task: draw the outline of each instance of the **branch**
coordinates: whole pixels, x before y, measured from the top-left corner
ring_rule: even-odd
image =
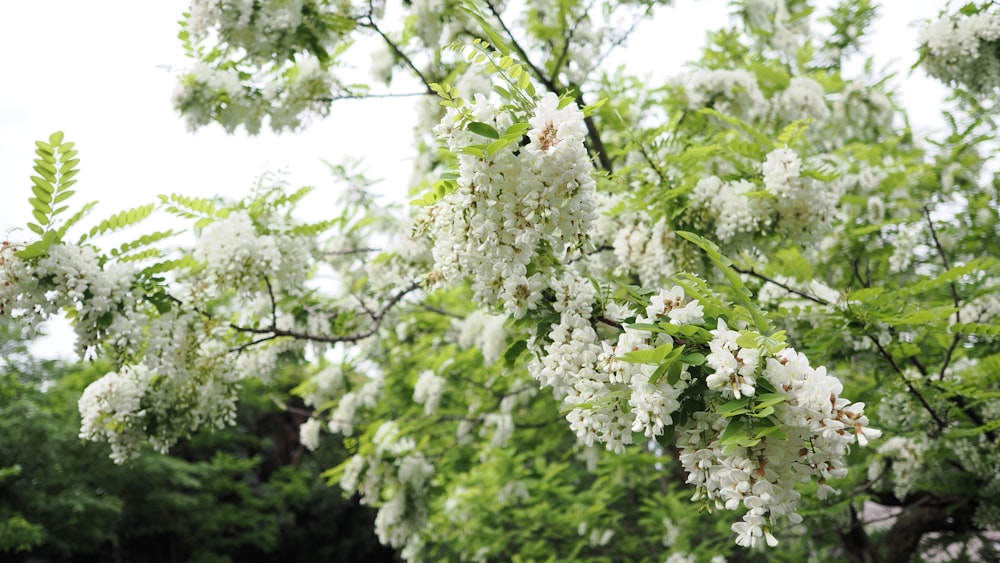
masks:
[[[950,264],[944,249],[939,240],[927,204],[923,209],[934,244],[938,252],[945,270],[950,269]],[[939,374],[939,378],[943,379],[946,371],[951,361],[952,356],[962,338],[960,333],[956,333],[953,337],[952,341],[946,352]],[[960,309],[961,304],[956,284],[953,279],[949,284],[954,305],[956,309]],[[961,322],[960,310],[956,310],[955,316],[956,323]]]
[[[769,277],[757,272],[752,268],[748,269],[743,269],[733,265],[731,266],[737,273],[747,274],[777,286],[789,292],[821,305],[831,306],[832,304],[820,298],[795,289],[788,285],[777,281]]]
[[[272,322],[271,326],[263,328],[245,327],[230,323],[230,328],[237,331],[250,334],[263,335],[263,337],[230,350],[230,352],[240,352],[254,345],[279,338],[289,338],[306,341],[327,343],[356,342],[374,335],[380,327],[388,312],[408,294],[420,287],[422,281],[418,280],[396,294],[387,301],[376,311],[367,311],[373,324],[368,330],[346,335],[324,335],[312,334],[307,331],[303,331],[280,329]]]
[[[432,95],[436,95],[430,85],[431,83],[421,71],[416,66],[413,62],[378,26],[373,19],[372,14],[374,10],[370,0],[368,13],[363,16],[365,21],[357,22],[359,26],[373,30],[382,38],[394,53],[398,57],[414,72],[426,88],[425,94]]]
[[[316,101],[331,103],[340,100],[359,100],[368,99],[391,98],[417,97],[421,96],[434,95],[423,90],[422,92],[406,92],[394,93],[390,92],[358,94],[351,94],[337,95],[330,97],[317,98]]]
[[[878,339],[871,335],[866,333],[866,335],[875,345],[881,354],[889,363],[892,368],[900,377],[909,389],[918,399],[926,411],[932,416],[938,427],[938,432],[944,429],[946,425],[945,421],[936,413],[926,399],[914,386],[906,376],[902,369],[898,365],[891,354],[879,343]]]
[[[529,59],[527,53],[514,36],[512,31],[508,27],[491,1],[487,0],[486,4],[499,23],[517,54],[548,91],[560,95],[560,90],[553,80],[549,77]],[[591,115],[584,118],[592,149],[596,154],[602,168],[609,173],[613,172],[613,166]],[[575,98],[576,106],[582,110],[585,106],[581,95]]]
[[[623,325],[619,322],[602,315],[601,315],[594,318],[594,320],[615,328],[619,330],[624,330]]]
[[[374,252],[379,252],[383,249],[377,248],[364,247],[362,248],[358,248],[348,249],[336,251],[328,251],[323,253],[324,256],[341,256]]]

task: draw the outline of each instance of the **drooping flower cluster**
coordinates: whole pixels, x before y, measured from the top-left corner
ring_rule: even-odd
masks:
[[[661,377],[654,380],[655,363],[630,361],[628,354],[648,350],[665,343],[641,331],[626,327],[614,341],[600,341],[591,323],[592,303],[596,293],[589,281],[568,274],[552,283],[556,293],[555,309],[560,313],[560,324],[553,328],[537,359],[528,368],[543,387],[550,386],[569,412],[566,417],[580,442],[588,446],[601,442],[610,450],[620,453],[632,442],[632,432],[641,432],[651,438],[662,435],[666,427],[672,424],[672,415],[679,407],[678,397],[687,385],[683,375],[677,383],[671,384]],[[661,317],[674,324],[700,323],[702,312],[697,300],[685,302],[682,288],[674,287],[655,296],[645,312],[648,318],[616,305],[609,306],[609,312],[622,318],[635,317],[637,323],[654,322]]]
[[[190,330],[186,317],[171,314],[160,318],[149,327],[149,349],[145,364],[127,365],[102,377],[87,387],[78,404],[83,423],[80,437],[96,441],[108,441],[112,447],[112,459],[120,463],[137,456],[142,445],[147,442],[159,451],[165,452],[180,439],[205,426],[220,428],[235,424],[236,396],[241,376],[232,366],[224,350],[219,350],[212,340],[193,346],[191,341],[198,336]]]
[[[483,309],[477,309],[463,319],[452,322],[456,333],[454,337],[456,342],[462,349],[475,348],[479,349],[483,356],[484,363],[488,365],[494,364],[501,356],[507,345],[504,325],[507,320],[507,315],[493,315]]]
[[[642,285],[655,287],[662,284],[666,278],[676,272],[679,247],[665,217],[655,220],[646,212],[615,212],[622,202],[617,198],[603,194],[598,194],[599,207],[606,211],[594,222],[592,240],[597,249],[610,249],[591,255],[577,263],[577,269],[595,278],[601,278],[611,275],[637,275]]]
[[[50,247],[47,255],[30,262],[17,257],[18,246],[5,241],[0,248],[0,313],[19,317],[30,331],[34,331],[41,323],[63,310],[73,310],[77,313],[74,328],[77,334],[76,351],[82,357],[99,346],[105,336],[113,335],[114,351],[118,357],[126,358],[138,352],[143,337],[140,317],[143,304],[134,285],[136,270],[128,264],[114,263],[101,267],[96,253],[92,247],[66,244],[57,244]]]
[[[315,14],[318,10],[317,2],[310,0],[192,0],[186,26],[195,40],[203,39],[212,31],[219,34],[227,44],[244,50],[251,59],[269,60],[275,56],[284,57],[294,52],[299,40],[296,35],[303,22],[304,8],[308,7],[308,12]]]
[[[484,139],[468,129],[461,128],[455,110],[450,110],[436,132],[459,157],[458,190],[428,210],[426,220],[430,225],[435,263],[446,280],[456,281],[466,276],[471,277],[476,302],[491,307],[499,303],[516,319],[537,307],[541,294],[549,282],[544,261],[554,258],[561,260],[586,243],[586,234],[594,216],[594,181],[591,177],[592,166],[583,144],[585,134],[582,113],[574,107],[559,108],[558,97],[549,93],[541,99],[529,121],[528,144],[522,148],[514,143],[492,154],[469,153],[464,148],[482,143]],[[497,110],[480,95],[471,109],[471,118],[501,133],[514,123],[514,116]]]
[[[786,123],[804,119],[824,120],[830,116],[830,112],[825,100],[825,92],[823,86],[812,78],[798,76],[792,78],[788,87],[779,93],[772,101],[775,114],[777,121]]]
[[[257,231],[249,215],[244,211],[235,211],[226,218],[215,222],[206,227],[196,246],[195,256],[206,264],[207,281],[219,290],[232,289],[242,292],[252,292],[259,288],[263,275],[282,271],[281,254],[274,238],[268,235],[258,236]]]
[[[825,182],[804,174],[802,161],[796,152],[787,148],[779,148],[770,152],[761,166],[765,195],[760,193],[760,187],[747,179],[724,181],[715,176],[706,176],[699,181],[690,195],[696,207],[706,212],[708,221],[714,225],[715,233],[719,240],[726,243],[740,239],[740,235],[750,235],[765,231],[808,237],[822,233],[832,222],[836,215],[836,207],[845,187],[843,182]]]
[[[714,70],[698,73],[692,78],[687,88],[690,109],[710,107],[722,113],[734,116],[749,122],[762,115],[767,111],[768,103],[753,75],[742,69],[733,70]]]
[[[928,74],[950,84],[960,84],[974,93],[982,94],[994,91],[1000,84],[1000,15],[985,10],[974,14],[946,16],[922,29],[918,40],[923,57],[922,64]]]
[[[142,366],[127,366],[116,372],[110,372],[87,387],[79,400],[79,408],[81,415],[80,437],[84,439],[108,441],[111,447],[111,457],[117,463],[122,463],[131,458],[147,438],[141,424],[146,414],[143,408],[143,400],[150,382],[147,370]]]
[[[196,62],[192,70],[181,75],[172,96],[173,107],[184,114],[189,129],[193,130],[216,121],[230,133],[242,125],[251,134],[258,134],[266,117],[274,131],[296,128],[303,124],[303,116],[323,115],[327,113],[335,82],[330,73],[316,57],[309,54],[299,54],[295,63],[272,76],[268,82],[246,83],[241,80],[238,70],[231,68],[218,68],[201,61]]]
[[[764,44],[772,48],[788,60],[794,61],[803,35],[808,31],[805,27],[807,20],[803,18],[793,19],[786,1],[782,0],[747,0],[742,7],[742,13],[749,28],[763,38]]]
[[[676,442],[681,452],[680,461],[689,475],[688,482],[698,487],[696,497],[712,501],[721,509],[745,511],[741,520],[732,525],[738,545],[752,547],[763,541],[772,547],[778,543],[770,530],[780,521],[801,522],[795,507],[801,495],[793,487],[799,482],[816,478],[820,485],[818,494],[821,499],[835,491],[826,481],[846,476],[846,455],[851,444],[865,445],[881,433],[870,428],[861,403],[852,403],[840,397],[842,384],[822,367],[812,368],[804,355],[788,348],[767,357],[756,349],[747,357],[736,344],[733,333],[720,321],[720,328],[715,331],[707,364],[716,371],[708,377],[708,387],[723,390],[723,397],[745,399],[749,415],[720,417],[709,412],[697,412],[678,432]],[[751,365],[760,379],[746,376]],[[759,393],[762,385],[769,393]]]
[[[372,439],[374,450],[370,455],[355,455],[345,464],[340,483],[342,490],[347,494],[359,493],[363,505],[380,505],[375,521],[375,531],[382,543],[397,548],[405,547],[404,558],[411,560],[405,552],[410,550],[419,551],[421,544],[420,533],[428,520],[428,491],[435,468],[418,449],[413,437],[402,437],[397,422],[389,421],[380,425]]]

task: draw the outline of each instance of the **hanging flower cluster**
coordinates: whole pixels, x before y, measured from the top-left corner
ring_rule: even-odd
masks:
[[[988,93],[1000,86],[1000,15],[986,11],[965,15],[946,16],[922,29],[919,38],[919,47],[923,57],[922,64],[928,74],[945,82],[961,84],[974,93]]]
[[[537,307],[543,291],[549,287],[549,271],[553,260],[560,261],[584,245],[587,232],[595,217],[595,183],[591,176],[592,165],[582,142],[586,133],[580,111],[574,107],[560,108],[558,97],[547,93],[527,121],[529,142],[524,146],[513,143],[492,153],[470,152],[465,148],[482,143],[482,137],[464,124],[457,110],[451,108],[436,132],[452,152],[459,155],[458,190],[427,210],[429,233],[434,240],[433,254],[437,268],[449,283],[471,277],[476,302],[486,305],[502,304],[507,313],[518,319]],[[466,118],[493,131],[506,131],[514,125],[516,116],[497,109],[481,96],[477,97]]]

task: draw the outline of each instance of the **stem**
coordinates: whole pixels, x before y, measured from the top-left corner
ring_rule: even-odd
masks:
[[[379,27],[374,20],[372,16],[374,9],[370,0],[368,13],[363,16],[364,20],[357,23],[362,27],[370,29],[376,32],[385,42],[394,53],[398,57],[414,72],[426,88],[425,94],[432,95],[436,95],[430,85],[431,83],[407,55],[403,53],[399,46],[386,35]]]
[[[549,77],[529,59],[527,53],[517,40],[502,18],[492,2],[487,0],[486,4],[492,14],[496,18],[507,37],[520,58],[529,68],[536,77],[545,87],[549,91],[558,95],[562,92],[550,77]],[[608,173],[613,172],[613,167],[597,128],[591,116],[586,116],[584,120],[588,133],[588,137],[591,143],[591,148],[596,154],[601,167]],[[581,96],[575,99],[576,105],[582,110],[585,106]]]
[[[732,267],[737,273],[747,274],[777,286],[789,292],[821,305],[830,306],[830,303],[822,299],[799,290],[797,290],[786,284],[777,281],[769,277],[757,272],[752,268],[748,269],[743,269],[733,265]]]
[[[923,208],[932,239],[940,257],[943,265],[946,270],[951,268],[950,264],[945,251],[938,238],[930,213],[929,207],[926,204]],[[939,378],[943,379],[946,371],[949,365],[954,351],[961,340],[961,335],[956,332],[947,351],[939,373]],[[955,282],[951,281],[949,284],[954,306],[956,309],[960,309],[961,303]],[[961,322],[960,310],[956,310],[955,317],[957,323]]]
[[[376,311],[366,309],[373,324],[367,330],[347,335],[325,335],[311,334],[306,331],[287,330],[276,328],[273,318],[271,326],[263,328],[245,327],[230,323],[230,328],[238,332],[265,336],[230,350],[230,352],[239,352],[260,343],[279,338],[289,338],[314,342],[331,343],[356,342],[372,336],[377,332],[389,311],[408,294],[420,287],[422,283],[418,280],[394,295]]]
[[[916,396],[923,407],[931,416],[937,425],[939,432],[945,428],[946,424],[944,420],[936,413],[923,395],[915,387],[906,376],[902,369],[898,365],[891,354],[879,343],[878,339],[869,334],[865,334],[875,345],[881,354],[889,363],[895,372],[899,375],[910,391]]]

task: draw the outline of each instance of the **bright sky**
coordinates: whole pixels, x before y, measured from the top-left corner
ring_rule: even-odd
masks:
[[[308,207],[310,220],[336,208],[336,192],[322,159],[337,163],[347,156],[362,157],[371,176],[387,178],[381,190],[402,200],[409,175],[413,100],[404,98],[337,102],[328,118],[297,134],[227,135],[216,125],[191,134],[170,105],[175,70],[188,66],[177,37],[177,21],[189,3],[182,0],[139,2],[132,0],[35,0],[28,2],[7,2],[0,23],[0,52],[4,53],[5,88],[0,89],[0,186],[5,199],[0,207],[0,234],[21,241],[31,233],[22,227],[30,219],[29,186],[35,141],[61,129],[80,152],[81,172],[72,203],[100,200],[91,220],[103,219],[121,210],[155,201],[158,194],[221,195],[237,198],[246,194],[261,172],[285,169],[293,186],[314,185],[318,191]],[[660,76],[676,75],[684,62],[697,56],[706,30],[726,23],[728,11],[726,0],[675,0],[675,8],[660,10],[658,19],[641,27],[617,61],[638,72],[651,71]],[[880,66],[891,62],[903,78],[916,58],[914,21],[935,17],[944,0],[884,0],[883,14],[869,48]],[[917,71],[908,79],[902,95],[915,123],[938,124],[943,89]],[[69,356],[72,346],[64,329],[52,328],[54,334],[38,352],[48,355]]]

